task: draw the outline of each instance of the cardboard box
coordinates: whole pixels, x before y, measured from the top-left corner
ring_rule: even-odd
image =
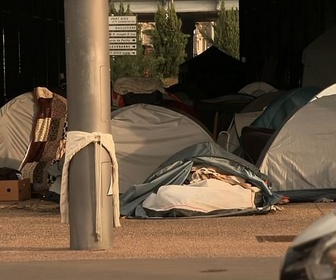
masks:
[[[15,201],[26,200],[31,198],[31,187],[30,180],[28,177],[27,179],[13,180],[0,180],[0,201]]]

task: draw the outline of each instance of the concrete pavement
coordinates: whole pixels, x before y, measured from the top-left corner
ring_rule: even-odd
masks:
[[[280,262],[291,240],[308,225],[326,213],[335,208],[336,203],[308,203],[283,205],[283,211],[275,211],[264,215],[218,218],[188,219],[159,219],[153,220],[121,219],[121,227],[114,230],[114,243],[111,249],[96,251],[69,250],[69,225],[60,223],[59,207],[56,203],[35,200],[16,203],[0,203],[0,270],[2,275],[6,275],[6,279],[20,279],[19,272],[26,279],[93,279],[89,275],[100,275],[95,279],[130,279],[135,277],[143,279],[247,279],[246,275],[253,275],[252,279],[277,279]]]

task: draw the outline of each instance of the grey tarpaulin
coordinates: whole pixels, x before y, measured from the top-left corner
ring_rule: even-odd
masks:
[[[132,185],[121,197],[121,214],[126,216],[139,217],[150,217],[146,213],[142,206],[143,201],[150,195],[157,192],[160,187],[164,185],[181,185],[187,178],[193,165],[198,164],[212,166],[228,174],[239,176],[252,183],[260,189],[262,196],[262,206],[252,209],[230,209],[233,211],[225,211],[220,215],[228,215],[268,212],[271,206],[278,202],[281,196],[273,194],[267,183],[267,178],[263,176],[255,166],[240,158],[226,151],[214,142],[203,142],[190,146],[175,154],[152,173],[143,184]]]

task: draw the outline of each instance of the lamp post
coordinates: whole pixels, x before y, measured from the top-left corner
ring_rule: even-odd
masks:
[[[91,133],[94,132],[111,133],[110,70],[108,43],[108,0],[64,0],[65,16],[67,97],[68,103],[68,131]],[[103,150],[97,163],[94,144],[89,144],[78,152],[72,159],[69,166],[69,212],[70,234],[70,249],[85,250],[106,249],[110,247],[112,243],[113,214],[112,207],[112,197],[107,195],[111,178],[111,160],[107,152]],[[100,176],[101,188],[101,194],[97,200],[96,176]],[[100,227],[101,239],[96,236],[97,219],[100,219]],[[96,174],[95,167],[100,166],[100,174]]]

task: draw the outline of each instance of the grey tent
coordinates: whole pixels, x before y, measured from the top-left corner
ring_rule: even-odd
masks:
[[[242,88],[239,92],[239,93],[248,94],[252,95],[256,97],[275,91],[277,91],[277,89],[267,83],[259,81],[260,82],[253,82],[248,84]]]
[[[286,92],[283,92],[269,104],[257,118],[248,126],[243,127],[241,131],[240,144],[244,152],[243,157],[255,164],[257,162],[261,152],[270,138],[276,130],[280,128],[286,121],[289,118],[300,108],[306,104],[314,96],[322,90],[318,87],[309,86],[305,87],[301,87],[290,90]]]
[[[243,127],[248,126],[263,113],[264,109],[274,100],[283,93],[283,91],[277,90],[272,90],[259,95],[250,102],[241,110],[235,114],[227,130],[220,131],[216,142],[226,149],[226,150],[238,155],[242,155],[243,152],[240,146],[239,139],[241,136],[241,132]],[[254,85],[259,85],[259,83],[248,84],[243,90],[250,89],[252,88],[252,93],[255,89]],[[267,89],[271,87],[263,86]],[[260,89],[256,90],[260,93]]]
[[[30,178],[34,192],[43,192],[49,189],[48,180],[48,174],[47,170],[52,161],[60,158],[63,151],[61,144],[64,143],[64,127],[66,120],[66,100],[62,96],[55,93],[44,87],[35,87],[32,92],[23,93],[10,101],[0,109],[0,165],[4,167],[8,167],[20,170],[25,178]]]
[[[134,184],[142,183],[151,173],[158,166],[176,152],[192,144],[202,141],[212,141],[212,137],[206,129],[195,120],[184,114],[159,106],[147,104],[135,104],[118,109],[112,112],[111,125],[111,130],[115,145],[117,159],[119,168],[119,188],[120,192],[125,192],[128,188]],[[63,161],[61,160],[49,168],[49,172],[52,176],[57,177],[61,175],[63,166]],[[60,194],[60,179],[57,178],[50,190]],[[25,134],[29,134],[31,126]]]
[[[272,129],[276,129],[282,125],[286,118],[292,115],[296,110],[300,108],[310,100],[314,96],[320,92],[322,88],[314,86],[306,86],[297,88],[284,92],[271,102],[257,119],[252,122],[251,126]]]
[[[212,137],[207,130],[195,120],[186,115],[164,107],[148,104],[136,104],[124,107],[112,112],[111,129],[115,144],[116,150],[116,155],[119,167],[119,188],[122,193],[126,191],[132,185],[141,183],[164,161],[180,150],[190,145],[204,141],[212,141]]]
[[[267,178],[263,176],[255,166],[236,156],[224,150],[214,142],[201,142],[190,146],[180,151],[167,160],[159,167],[141,184],[132,185],[120,198],[121,202],[121,215],[146,218],[155,217],[171,217],[218,216],[241,215],[255,213],[267,213],[273,204],[278,203],[281,197],[272,193],[267,182]],[[190,178],[194,178],[194,173],[200,170],[217,170],[208,177],[204,177],[193,185]],[[224,177],[229,176],[233,180],[240,179],[233,184],[227,185],[227,181],[217,180],[222,176],[211,178],[221,173]],[[254,187],[250,188],[243,184],[247,184]]]
[[[32,137],[32,130],[38,110],[38,106],[34,101],[34,96],[32,92],[28,92],[18,96],[7,103],[0,109],[0,128],[1,126],[0,135],[0,166],[13,168],[18,170],[27,152],[27,150]]]
[[[336,179],[335,181],[336,167],[335,161],[336,155],[336,129],[335,125],[336,115],[336,83],[315,96],[284,123],[272,136],[263,150],[256,165],[269,177],[272,182],[272,186],[274,191],[282,194],[288,196],[291,201],[315,201],[325,199],[336,200]]]

